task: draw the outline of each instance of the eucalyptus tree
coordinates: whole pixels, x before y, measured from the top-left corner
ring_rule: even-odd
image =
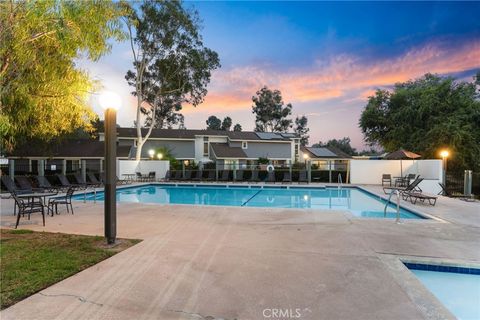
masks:
[[[310,129],[307,127],[308,123],[308,118],[304,115],[300,117],[297,116],[295,120],[295,124],[294,131],[296,134],[300,136],[300,143],[303,147],[304,146],[308,145],[309,137],[308,133]]]
[[[198,13],[183,7],[181,2],[175,1],[144,1],[128,17],[127,22],[133,59],[133,70],[129,70],[126,75],[126,80],[134,89],[133,93],[136,97],[136,108],[137,148],[136,159],[140,159],[142,147],[150,135],[154,127],[162,127],[180,119],[179,113],[184,103],[196,106],[202,103],[207,91],[206,87],[210,81],[212,70],[220,67],[218,54],[212,50],[204,46],[199,30],[200,26]],[[142,134],[142,125],[148,129],[145,135]]]
[[[99,84],[92,80],[87,73],[76,64],[75,60],[81,57],[96,61],[111,50],[109,39],[123,40],[127,36],[122,30],[121,17],[125,12],[124,7],[111,1],[80,1],[58,0],[31,1],[25,0],[0,0],[0,130],[3,148],[12,149],[19,140],[32,138],[47,140],[81,129],[91,129],[90,121],[96,118],[87,100],[88,94],[99,88]]]
[[[255,122],[255,131],[262,132],[287,132],[292,126],[292,120],[287,118],[287,117],[291,115],[292,108],[291,104],[284,105],[280,90],[271,90],[266,86],[265,86],[256,92],[256,96],[251,97],[254,104],[252,107],[252,113],[254,113],[256,117]]]

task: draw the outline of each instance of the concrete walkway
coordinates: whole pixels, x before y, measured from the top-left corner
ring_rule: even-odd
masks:
[[[433,215],[443,220],[404,220],[400,225],[389,219],[359,219],[341,211],[295,210],[251,208],[174,206],[135,204],[120,204],[118,208],[118,237],[145,239],[141,243],[119,254],[38,293],[1,312],[1,319],[257,319],[449,319],[454,318],[412,275],[400,262],[399,257],[427,260],[480,264],[480,205],[442,197],[434,208],[416,204],[416,209]],[[62,214],[48,219],[44,228],[38,215],[31,218],[33,223],[20,226],[32,230],[95,235],[103,235],[103,204],[77,202],[74,215]],[[9,227],[15,218],[11,215],[11,201],[2,200],[1,227]],[[367,187],[370,191],[379,192],[379,188]]]

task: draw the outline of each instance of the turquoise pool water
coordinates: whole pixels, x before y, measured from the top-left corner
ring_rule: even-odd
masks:
[[[162,185],[148,185],[144,186],[117,189],[117,201],[122,202],[203,205],[249,207],[300,208],[331,210],[346,210],[359,217],[367,217],[384,218],[384,211],[385,201],[362,190],[355,188],[299,188],[261,187],[235,186],[225,187],[213,185],[201,186],[188,185],[184,186]],[[400,212],[401,219],[423,219],[412,212],[402,208]],[[391,204],[387,211],[387,218],[395,218],[396,208]],[[104,199],[103,191],[96,194],[96,200],[100,201]],[[89,193],[86,198],[90,201],[94,199],[93,193]],[[83,200],[83,195],[74,196],[78,200]]]
[[[443,267],[436,266],[438,271],[410,269],[420,280],[446,307],[450,311],[459,319],[464,320],[476,320],[480,319],[480,269],[475,269],[461,270],[463,273],[455,272],[448,272],[448,267]]]

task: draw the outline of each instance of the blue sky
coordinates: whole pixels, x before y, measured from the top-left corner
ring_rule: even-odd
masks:
[[[358,118],[369,94],[376,88],[389,88],[396,82],[416,78],[427,72],[453,75],[468,81],[480,67],[480,2],[270,2],[187,2],[183,5],[197,9],[203,22],[202,33],[205,45],[219,52],[222,68],[214,72],[205,103],[196,108],[186,107],[184,111],[187,128],[204,128],[206,119],[211,113],[221,117],[229,115],[246,130],[254,129],[254,116],[251,112],[251,96],[264,85],[282,90],[285,102],[292,102],[294,116],[306,114],[309,119],[311,143],[350,135],[356,148],[363,148],[362,136],[358,127]],[[94,77],[102,81],[106,88],[120,91],[126,102],[125,110],[118,121],[125,126],[132,126],[135,106],[128,95],[129,89],[124,80],[124,75],[132,61],[127,42],[113,45],[112,53],[96,63],[83,64]]]

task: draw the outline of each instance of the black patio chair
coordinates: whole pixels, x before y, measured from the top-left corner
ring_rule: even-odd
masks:
[[[150,171],[148,175],[148,178],[147,178],[149,182],[154,182],[156,178],[156,172],[154,171]]]
[[[1,181],[9,193],[11,194],[16,193],[14,194],[30,193],[33,191],[30,189],[22,189],[17,187],[15,183],[11,178],[11,177],[6,175],[2,175],[1,177]]]
[[[383,190],[385,194],[389,194],[395,190],[401,192],[399,193],[407,192],[411,192],[415,191],[422,192],[422,189],[418,186],[423,180],[423,178],[417,177],[412,183],[405,187],[383,187]],[[387,190],[392,190],[389,192],[387,192]]]
[[[103,184],[102,183],[100,180],[98,180],[94,173],[90,172],[86,174],[88,175],[87,176],[90,181],[90,183],[95,184],[99,186]]]
[[[96,184],[98,183],[86,182],[82,175],[83,174],[77,173],[73,175],[78,185],[80,185],[84,187],[84,188],[93,187],[93,188],[101,186],[100,185],[100,183]]]
[[[185,170],[185,172],[184,176],[179,179],[182,181],[186,181],[191,180],[192,171],[190,170]]]
[[[251,176],[249,180],[249,182],[254,182],[256,183],[260,181],[259,176],[259,174],[257,170],[252,170],[251,172]]]
[[[30,220],[30,215],[33,213],[40,213],[42,214],[43,226],[45,226],[45,210],[43,205],[35,205],[35,203],[18,197],[17,194],[13,193],[12,196],[14,199],[15,203],[15,207],[18,207],[18,213],[16,222],[15,227],[16,230],[18,226],[20,221],[21,216],[28,215],[28,220]]]
[[[129,180],[123,179],[123,180],[116,177],[116,184],[119,185],[124,185],[129,184],[132,182]],[[100,179],[102,184],[105,185],[106,185],[106,176],[105,172],[101,172],[103,173],[100,173]]]
[[[474,196],[473,194],[469,195],[465,194],[455,193],[450,192],[443,183],[439,183],[440,186],[442,190],[437,194],[439,195],[443,195],[452,198],[458,198],[467,201],[475,201]]]
[[[214,170],[210,170],[209,169],[207,178],[204,179],[204,181],[212,181],[212,182],[216,180],[216,171]]]
[[[37,185],[41,188],[48,192],[58,192],[66,190],[66,188],[61,186],[56,186],[52,185],[48,179],[44,176],[35,176],[35,177],[37,181]]]
[[[171,171],[169,170],[167,170],[165,174],[165,177],[161,180],[165,181],[169,181],[171,176]]]
[[[42,192],[45,190],[42,188],[37,188],[33,186],[29,178],[25,176],[16,176],[15,179],[17,183],[20,187],[20,189],[25,190],[31,190],[34,192]]]
[[[203,171],[201,170],[197,170],[195,176],[191,179],[194,181],[201,181],[203,177]]]
[[[182,176],[182,170],[176,170],[174,173],[173,178],[171,175],[170,180],[174,181],[178,181],[181,180]]]
[[[235,178],[235,182],[240,182],[244,181],[244,171],[242,170],[238,170],[237,172],[236,170]]]
[[[271,172],[268,172],[267,176],[264,182],[267,183],[274,183],[275,185],[276,180],[275,176],[275,172],[273,171],[269,171]]]
[[[61,185],[66,188],[72,187],[79,188],[79,189],[83,186],[79,184],[74,184],[70,182],[66,176],[62,174],[57,174],[57,178],[59,179]]]
[[[299,172],[298,184],[299,183],[307,183],[307,184],[309,183],[308,178],[307,171],[305,170],[303,170]]]
[[[420,202],[425,203],[427,200],[430,205],[435,206],[438,197],[433,195],[428,195],[421,192],[407,191],[409,192],[402,192],[402,198],[405,200],[410,200],[411,204],[416,204],[417,200],[422,201]]]
[[[230,179],[230,170],[224,170],[223,169],[222,174],[219,179],[219,181],[229,181]]]
[[[291,183],[292,181],[291,173],[288,170],[286,173],[285,171],[283,178],[282,183]]]
[[[70,208],[72,216],[74,214],[72,202],[72,197],[76,189],[72,186],[73,187],[69,187],[69,188],[64,196],[52,198],[49,200],[48,205],[49,209],[51,206],[52,217],[53,215],[53,210],[55,207],[55,214],[58,214],[58,205],[62,205],[62,204],[66,205],[67,213],[69,213],[69,206]]]
[[[392,185],[392,179],[391,174],[382,174],[382,188],[387,182],[389,187],[390,186]]]

